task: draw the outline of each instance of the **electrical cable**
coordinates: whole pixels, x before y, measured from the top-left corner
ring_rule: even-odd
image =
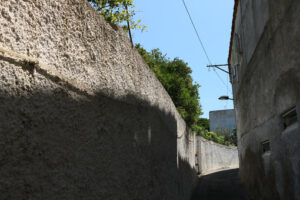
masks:
[[[185,2],[185,0],[182,0],[183,3],[186,11],[189,17],[191,23],[193,27],[199,41],[203,50],[208,61],[211,66],[212,64],[212,63],[205,48],[203,43],[197,30],[192,18],[190,13]],[[227,89],[228,92],[228,85],[226,85],[226,84],[219,74],[214,70],[216,69],[212,70],[215,72],[217,76]]]
[[[196,33],[198,39],[205,54],[207,59],[212,66],[212,63],[209,57],[205,48],[201,39],[197,30],[193,21],[190,13],[188,9],[184,0],[182,0],[183,3],[185,8],[190,20],[193,27]]]
[[[213,71],[215,72],[217,76],[223,84],[227,89],[228,91],[228,87],[225,82],[217,72],[214,68]]]

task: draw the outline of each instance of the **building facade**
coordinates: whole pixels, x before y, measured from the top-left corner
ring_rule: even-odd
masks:
[[[240,176],[244,183],[252,193],[256,199],[300,199],[300,117],[300,0],[236,0],[235,4],[229,55],[228,61],[233,91],[238,137],[238,144],[240,164]]]

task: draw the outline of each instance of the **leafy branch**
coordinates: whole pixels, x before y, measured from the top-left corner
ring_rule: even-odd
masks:
[[[93,7],[95,8],[98,13],[104,17],[106,21],[112,24],[116,24],[120,26],[126,31],[128,31],[128,27],[125,23],[128,21],[130,25],[130,29],[137,29],[143,31],[147,28],[147,27],[141,24],[141,20],[139,20],[135,21],[133,18],[136,14],[134,10],[135,6],[133,4],[132,0],[88,0]]]

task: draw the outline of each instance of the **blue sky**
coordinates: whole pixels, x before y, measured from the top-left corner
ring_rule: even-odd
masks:
[[[227,95],[227,89],[226,85],[228,85],[228,94],[231,98],[231,85],[229,82],[227,74],[219,70],[215,70],[221,77],[225,84],[221,82],[216,74],[213,70],[208,71],[207,64],[209,64],[202,49],[185,10],[182,0],[134,0],[136,12],[136,19],[141,19],[143,24],[147,26],[147,30],[143,32],[137,31],[133,31],[133,37],[134,43],[139,43],[147,50],[158,48],[171,59],[177,57],[187,62],[193,71],[192,76],[194,81],[201,85],[199,90],[200,96],[200,102],[204,113],[202,117],[208,118],[209,112],[213,110],[232,109],[233,105],[232,101],[219,101],[218,96]],[[231,26],[233,11],[233,0],[185,0],[187,6],[190,12],[196,27],[209,56],[213,64],[223,64],[227,63]]]

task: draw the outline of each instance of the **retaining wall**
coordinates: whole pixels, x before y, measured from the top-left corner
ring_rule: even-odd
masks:
[[[197,161],[198,173],[203,174],[217,170],[225,169],[230,168],[237,168],[239,167],[239,163],[238,152],[237,147],[221,145],[205,139],[201,137],[197,136]]]
[[[181,200],[188,199],[196,179],[195,158],[195,137],[187,128],[166,91],[142,59],[136,50],[132,48],[126,34],[117,27],[109,26],[94,10],[87,1],[79,0],[29,0],[25,1],[9,0],[0,0],[0,68],[1,72],[0,81],[0,199],[96,199],[115,200],[150,199]]]

